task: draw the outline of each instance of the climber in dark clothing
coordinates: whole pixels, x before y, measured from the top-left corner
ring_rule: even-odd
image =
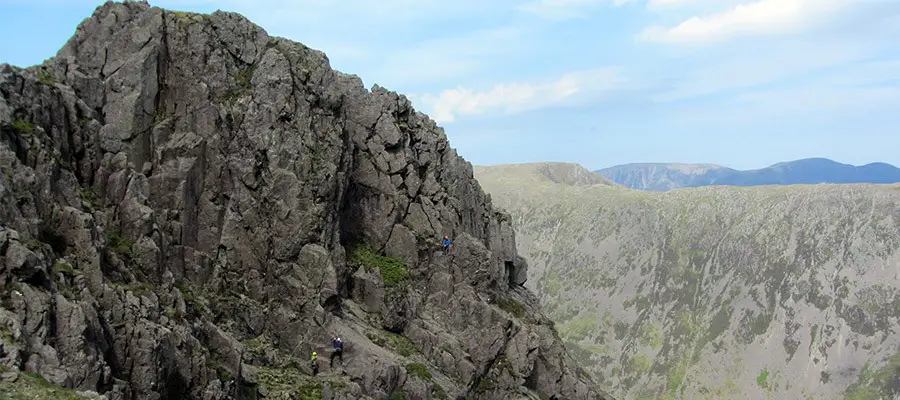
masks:
[[[445,254],[449,253],[452,244],[451,241],[448,236],[445,235],[441,244],[442,250]]]
[[[314,350],[314,352],[312,352],[311,363],[312,372],[313,376],[316,376],[318,372],[319,368],[318,365],[317,354]]]
[[[335,357],[339,358],[341,364],[343,364],[342,352],[343,350],[343,343],[340,337],[334,337],[332,341],[333,349],[330,359],[330,364],[333,369],[333,366]]]

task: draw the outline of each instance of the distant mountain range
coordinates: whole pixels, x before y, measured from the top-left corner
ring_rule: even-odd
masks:
[[[636,163],[620,165],[595,171],[619,184],[639,190],[664,191],[682,187],[710,186],[714,185],[743,186],[805,184],[834,183],[900,183],[900,169],[890,164],[878,162],[859,166],[840,163],[826,158],[809,158],[775,164],[765,168],[753,170],[738,170],[713,164],[651,163]]]

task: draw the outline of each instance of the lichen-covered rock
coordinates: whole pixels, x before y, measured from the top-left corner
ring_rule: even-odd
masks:
[[[359,78],[333,71],[324,53],[270,35],[238,14],[221,12],[205,15],[168,11],[133,1],[101,5],[54,58],[29,69],[0,65],[0,233],[3,345],[1,365],[41,375],[54,385],[95,391],[111,399],[232,399],[257,393],[269,398],[379,399],[404,393],[410,398],[525,398],[606,399],[577,368],[529,292],[521,287],[528,275],[506,216],[496,211],[472,175],[472,167],[450,148],[443,130],[400,95],[377,86],[367,91]],[[337,334],[347,343],[343,360],[330,364],[330,339]],[[457,243],[450,255],[440,254],[435,242],[446,233]],[[320,374],[311,377],[310,354],[318,351]]]

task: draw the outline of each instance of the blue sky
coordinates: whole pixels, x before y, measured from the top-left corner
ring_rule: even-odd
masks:
[[[150,4],[168,8],[206,12],[218,9],[240,12],[273,34],[296,40],[326,52],[336,69],[361,76],[368,87],[376,83],[404,94],[445,128],[453,146],[471,163],[484,164],[541,161],[573,161],[592,169],[630,162],[710,162],[742,169],[763,167],[781,161],[809,157],[826,157],[852,164],[882,161],[900,165],[900,40],[900,0],[296,0],[158,0]],[[0,0],[0,36],[13,39],[0,42],[0,62],[31,66],[53,55],[101,1],[75,0]]]

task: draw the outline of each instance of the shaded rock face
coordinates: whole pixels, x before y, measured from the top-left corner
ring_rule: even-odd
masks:
[[[206,15],[166,11],[141,2],[107,3],[86,20],[55,58],[29,70],[0,65],[0,252],[3,256],[0,362],[8,369],[40,374],[51,384],[97,392],[110,399],[383,398],[405,394],[408,399],[472,398],[495,399],[608,399],[575,364],[525,284],[527,265],[518,254],[508,216],[494,210],[472,175],[472,167],[451,149],[441,128],[412,108],[407,98],[378,87],[368,92],[357,77],[332,71],[325,54],[268,34],[239,15],[222,12]],[[328,359],[331,336],[340,335],[346,344],[343,360],[331,366]],[[435,241],[445,233],[456,239],[450,255],[438,253]],[[319,352],[319,375],[311,376],[310,353]]]
[[[528,258],[530,279],[526,284],[537,291],[542,304],[575,356],[619,398],[752,399],[895,399],[900,391],[900,185],[808,185],[747,188],[719,187],[680,189],[664,193],[636,191],[619,187],[562,185],[549,180],[523,188],[508,167],[476,167],[476,176],[498,205],[511,213],[520,252]]]

